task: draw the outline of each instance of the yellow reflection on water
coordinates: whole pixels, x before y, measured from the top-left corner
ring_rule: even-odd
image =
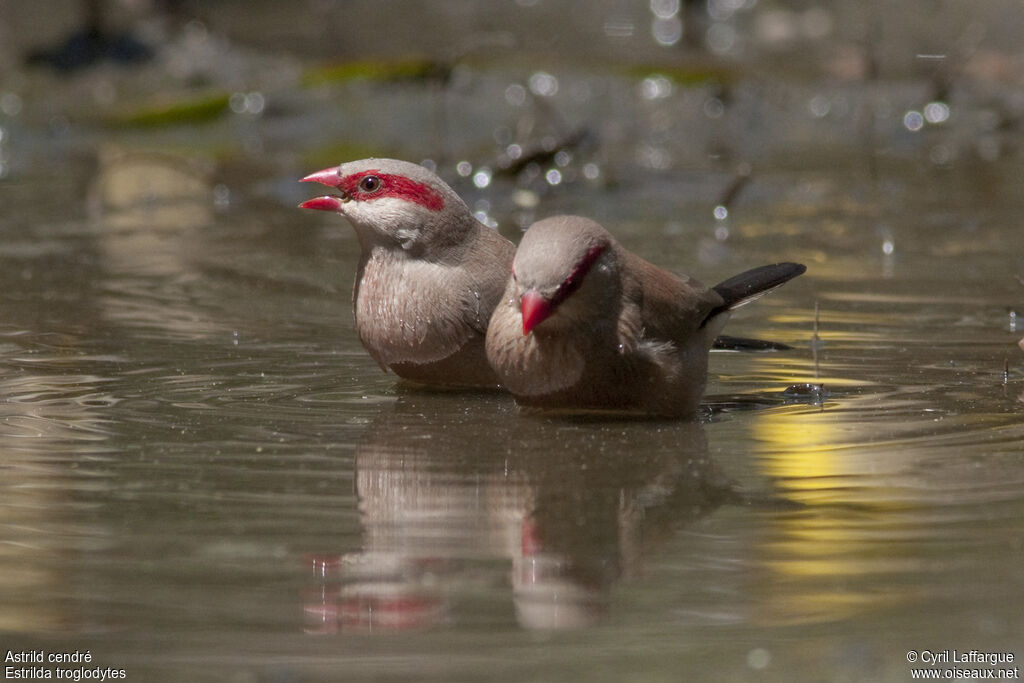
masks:
[[[907,563],[885,531],[893,511],[906,505],[894,491],[892,478],[901,466],[898,456],[888,461],[857,446],[869,440],[864,423],[849,419],[850,405],[864,399],[845,399],[842,411],[828,399],[822,406],[794,405],[759,412],[752,421],[754,447],[762,472],[771,479],[778,495],[794,504],[793,508],[765,518],[769,526],[761,535],[756,553],[758,565],[764,570],[764,595],[758,606],[758,616],[768,623],[805,623],[840,620],[859,613],[893,605],[910,597],[905,586],[896,587],[883,579],[889,574],[905,570]],[[834,378],[820,381],[827,387],[845,383]]]

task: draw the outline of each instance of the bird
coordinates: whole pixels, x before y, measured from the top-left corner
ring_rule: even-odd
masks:
[[[757,298],[806,271],[805,266],[795,263],[778,263],[749,270],[710,288],[690,277],[676,275],[645,260],[623,247],[607,230],[593,220],[577,216],[555,216],[538,221],[527,229],[516,251],[502,300],[492,315],[486,338],[486,353],[501,382],[523,407],[558,412],[583,413],[611,411],[657,417],[679,417],[696,412],[705,387],[709,350],[734,309]]]
[[[486,357],[484,342],[490,315],[502,296],[515,248],[511,242],[477,220],[463,200],[439,176],[421,165],[395,159],[371,158],[341,164],[303,177],[301,182],[316,182],[336,189],[336,194],[317,197],[300,203],[299,208],[333,211],[345,217],[354,229],[361,249],[352,296],[356,329],[363,346],[385,371],[390,370],[401,379],[420,385],[463,388],[498,388],[499,382]]]

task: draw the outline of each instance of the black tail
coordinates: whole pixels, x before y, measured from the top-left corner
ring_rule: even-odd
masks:
[[[806,268],[803,264],[785,262],[755,268],[732,277],[712,287],[723,298],[724,303],[709,314],[708,319],[721,312],[737,308],[751,302],[805,272]]]
[[[754,352],[762,352],[790,350],[792,347],[784,343],[750,338],[738,337],[727,335],[719,335],[715,339],[712,345],[712,349],[719,351]]]

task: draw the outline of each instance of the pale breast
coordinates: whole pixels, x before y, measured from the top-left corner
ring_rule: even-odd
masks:
[[[585,355],[577,345],[564,339],[541,336],[535,331],[527,336],[522,333],[522,323],[513,306],[506,302],[496,311],[488,331],[487,346],[488,357],[506,388],[518,396],[540,396],[563,390],[576,385],[582,377],[586,366]]]
[[[413,259],[391,259],[371,257],[366,263],[356,287],[355,318],[361,341],[378,361],[389,366],[394,363],[431,363],[450,356],[478,333],[467,321],[465,297],[472,297],[472,292],[462,292],[452,268]]]

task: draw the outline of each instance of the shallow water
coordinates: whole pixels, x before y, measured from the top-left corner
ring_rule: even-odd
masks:
[[[833,680],[909,680],[908,651],[1024,653],[1024,372],[1021,368],[1021,161],[1014,130],[992,133],[999,155],[977,157],[972,117],[991,103],[964,97],[959,123],[913,136],[891,115],[868,137],[855,111],[866,101],[896,110],[921,83],[835,86],[850,115],[819,119],[804,111],[815,86],[790,83],[775,93],[741,77],[723,122],[700,118],[706,91],[686,87],[643,101],[634,77],[573,66],[559,70],[564,98],[551,100],[574,122],[590,108],[600,146],[576,151],[559,184],[456,174],[455,160],[487,158],[522,110],[508,100],[508,87],[530,75],[514,63],[472,68],[439,97],[473,109],[447,117],[446,153],[428,152],[437,121],[411,114],[438,103],[435,86],[357,84],[282,93],[283,114],[118,133],[82,122],[56,132],[46,119],[13,118],[0,224],[0,412],[0,650],[90,651],[94,666],[120,668],[133,680]],[[362,120],[380,123],[360,144],[434,158],[475,209],[512,239],[532,217],[566,210],[596,216],[630,248],[661,265],[713,283],[750,266],[785,259],[807,263],[808,274],[736,314],[726,332],[787,342],[791,352],[714,354],[702,415],[684,422],[568,420],[522,415],[504,394],[416,391],[380,371],[357,343],[349,303],[357,242],[341,219],[294,209],[309,189],[292,181],[323,165],[320,146]],[[725,220],[711,214],[736,166],[708,153],[726,139],[726,158],[752,160],[754,170]],[[377,104],[399,112],[383,123],[368,114]]]

